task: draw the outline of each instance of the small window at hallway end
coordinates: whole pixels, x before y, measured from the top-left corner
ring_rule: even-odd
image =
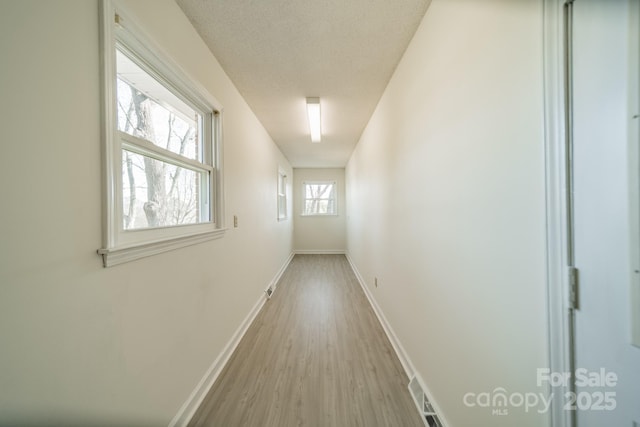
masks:
[[[303,183],[302,215],[307,216],[337,215],[337,206],[336,185],[336,181],[308,181]]]

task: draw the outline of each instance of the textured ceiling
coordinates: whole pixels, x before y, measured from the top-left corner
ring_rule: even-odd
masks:
[[[430,0],[176,0],[264,126],[294,167],[344,167],[393,72],[426,11]],[[311,144],[306,116],[305,97],[321,97],[323,142]]]

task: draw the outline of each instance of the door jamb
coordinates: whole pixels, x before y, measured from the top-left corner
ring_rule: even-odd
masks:
[[[565,45],[564,0],[543,0],[543,52],[545,153],[547,240],[547,309],[548,321],[549,369],[553,372],[565,373],[573,371],[573,311],[569,306],[569,281],[568,268],[571,264],[571,204],[570,195],[571,173],[569,167],[571,154],[567,142],[568,119],[566,114],[567,102],[566,95],[567,83],[565,73]],[[571,390],[570,385],[549,388],[552,398],[549,420],[552,427],[575,427],[575,412],[565,410],[566,396]]]

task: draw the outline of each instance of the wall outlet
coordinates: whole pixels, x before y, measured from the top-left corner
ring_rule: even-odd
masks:
[[[233,220],[233,222],[234,228],[238,228],[238,219],[237,215],[234,215]]]

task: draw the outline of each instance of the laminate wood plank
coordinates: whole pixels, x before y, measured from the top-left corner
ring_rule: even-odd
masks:
[[[408,379],[344,255],[296,255],[278,283],[277,290],[257,316],[188,426],[227,427],[245,426],[252,427],[373,427],[377,426],[424,427],[407,388]]]

